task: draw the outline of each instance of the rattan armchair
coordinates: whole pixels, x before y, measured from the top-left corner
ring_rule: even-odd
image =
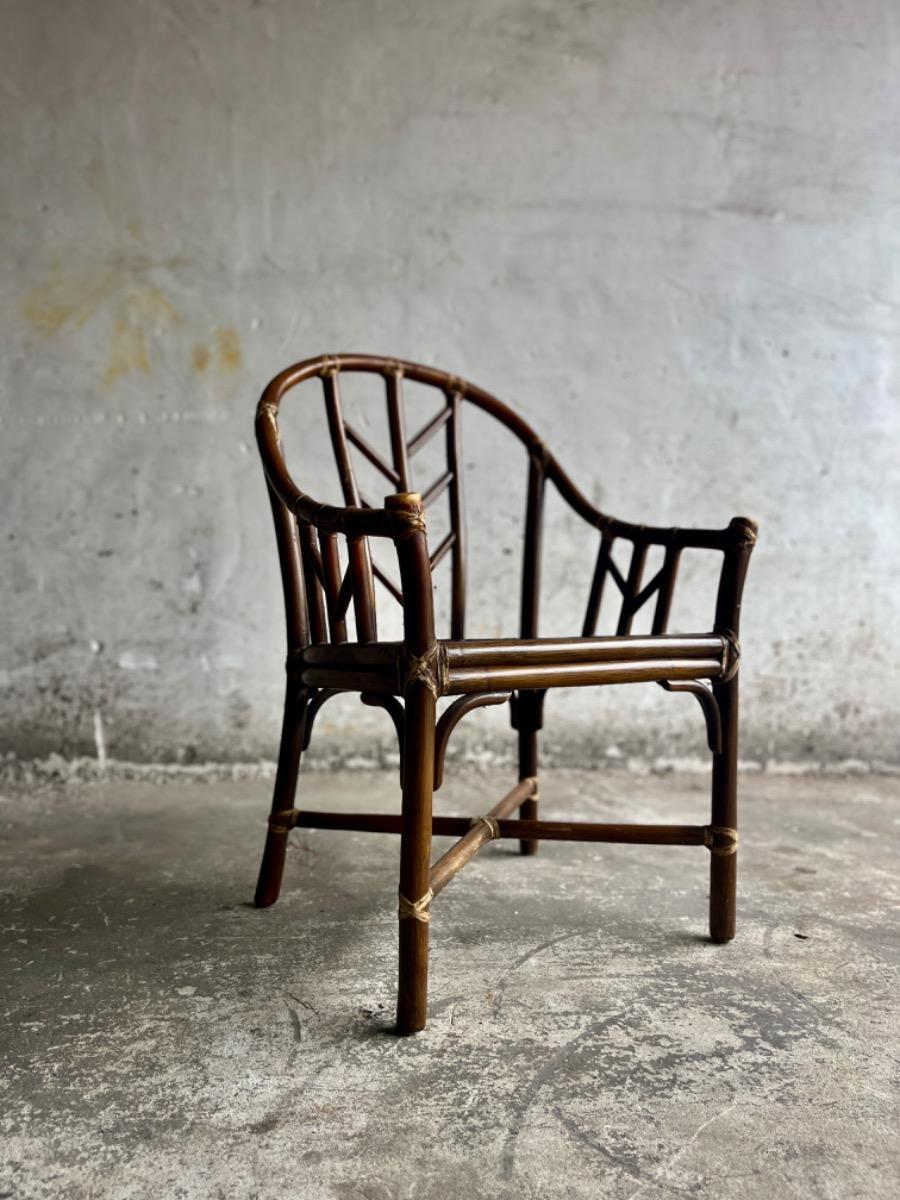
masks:
[[[754,521],[737,516],[723,529],[653,528],[607,517],[587,501],[532,429],[504,404],[478,387],[430,367],[384,358],[352,354],[312,358],[282,372],[268,385],[257,407],[256,428],[276,529],[287,621],[287,681],[281,742],[268,831],[255,899],[256,906],[271,906],[279,895],[289,831],[297,826],[400,834],[398,1033],[415,1033],[426,1023],[429,926],[433,899],[484,844],[496,838],[519,839],[522,854],[534,854],[541,839],[699,846],[710,851],[710,937],[720,943],[734,937],[737,846],[738,639],[742,588],[756,533]],[[659,825],[567,823],[538,819],[538,734],[548,688],[643,682],[692,693],[701,701],[712,758],[712,805],[709,825]],[[460,432],[465,406],[473,405],[500,421],[525,449],[528,466],[519,639],[466,640],[466,541]],[[401,813],[348,815],[295,808],[298,767],[321,704],[339,692],[358,692],[363,703],[383,707],[394,721],[400,746],[402,798]],[[518,783],[482,817],[434,817],[432,793],[440,785],[449,735],[462,717],[475,708],[509,700],[518,742]],[[598,536],[597,558],[580,637],[549,639],[537,637],[544,496],[548,482]],[[278,407],[291,388],[319,378],[345,507],[318,503],[299,489],[286,468],[279,436]],[[722,554],[712,630],[674,637],[666,633],[680,555],[690,547]],[[388,461],[346,420],[339,395],[342,374],[368,372],[383,378],[392,456]],[[405,428],[403,380],[436,388],[440,411],[411,438]],[[419,450],[439,433],[446,441],[446,471],[421,494],[413,490],[412,462]],[[403,640],[379,641],[376,627],[375,579],[380,579],[403,605]],[[452,580],[450,639],[435,637],[432,570],[449,554]],[[381,472],[394,490],[379,508],[360,496],[351,452],[359,453]],[[429,547],[425,511],[447,495],[451,530],[437,547]],[[613,584],[621,595],[615,636],[595,637],[601,602]],[[371,558],[370,541],[392,542],[401,576],[399,588]],[[634,615],[655,597],[651,634],[630,635]],[[432,865],[432,835],[457,835],[455,845]],[[662,566],[648,582],[643,579],[648,549],[662,547]],[[631,545],[630,566],[622,571],[611,554],[617,540]],[[442,696],[455,698],[438,719],[437,702]],[[352,602],[356,639],[350,642],[348,613]]]

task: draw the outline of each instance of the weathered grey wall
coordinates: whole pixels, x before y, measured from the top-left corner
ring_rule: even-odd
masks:
[[[549,0],[139,3],[7,0],[0,56],[3,103],[2,618],[3,746],[21,755],[92,753],[142,760],[271,757],[277,728],[282,640],[274,548],[250,427],[258,388],[283,364],[319,350],[361,349],[427,359],[480,382],[520,406],[601,506],[627,518],[664,523],[723,523],[736,511],[759,517],[763,533],[748,583],[745,636],[746,754],[763,761],[899,760],[900,403],[896,371],[900,195],[900,8],[890,0],[609,0],[568,5]],[[689,700],[639,688],[625,697],[567,697],[549,718],[557,734],[562,711],[576,722],[566,744],[578,758],[700,752],[698,716]],[[518,517],[501,494],[500,445],[479,432],[470,454],[490,456],[472,491],[494,524],[474,552],[479,630],[513,629]],[[547,597],[545,633],[568,632],[595,542],[565,520],[553,558],[568,582]],[[384,733],[384,715],[338,703],[322,730],[355,729],[366,754]],[[502,715],[482,721],[487,753],[501,745]]]

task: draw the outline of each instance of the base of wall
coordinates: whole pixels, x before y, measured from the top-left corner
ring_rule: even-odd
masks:
[[[275,761],[179,763],[132,762],[112,759],[103,762],[89,756],[68,758],[55,754],[27,760],[9,754],[0,760],[0,787],[37,786],[59,786],[104,780],[139,780],[158,784],[194,782],[207,785],[225,781],[274,781],[276,766]],[[852,758],[816,761],[811,760],[748,759],[740,760],[741,772],[776,776],[825,774],[831,776],[900,775],[900,764],[877,760],[866,761]],[[694,774],[709,771],[709,757],[649,757],[610,755],[586,763],[547,754],[543,764],[554,769],[591,769],[637,775]],[[357,748],[351,757],[322,747],[317,753],[308,755],[303,769],[311,772],[397,770],[396,752],[385,752],[377,743],[368,748]],[[500,768],[516,768],[511,754],[481,748],[448,756],[448,771],[455,766],[488,771]]]

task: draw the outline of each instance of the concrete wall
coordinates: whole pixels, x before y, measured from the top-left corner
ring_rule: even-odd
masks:
[[[250,423],[260,385],[286,363],[322,350],[360,349],[422,359],[475,379],[513,403],[544,433],[584,490],[609,512],[645,522],[719,524],[744,511],[762,522],[745,603],[746,756],[765,762],[899,761],[900,401],[896,366],[900,195],[900,9],[890,0],[601,0],[573,5],[545,2],[146,2],[9,0],[0,48],[3,113],[2,599],[2,747],[21,756],[83,753],[146,761],[271,758],[277,733],[283,641],[274,548]],[[691,700],[650,688],[560,697],[547,725],[558,751],[582,762],[701,753],[699,715]],[[472,504],[488,515],[489,532],[472,550],[478,612],[472,632],[513,631],[523,463],[515,448],[474,426]],[[564,577],[546,596],[544,633],[578,629],[595,538],[561,515],[551,561]],[[323,713],[321,755],[339,751],[338,730],[355,732],[361,757],[388,744],[384,715],[340,700]],[[492,755],[508,744],[503,713],[472,717],[468,745]],[[298,477],[311,490],[326,486],[318,454],[293,440]]]

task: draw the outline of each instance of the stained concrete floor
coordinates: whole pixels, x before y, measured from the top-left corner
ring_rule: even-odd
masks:
[[[434,904],[430,1027],[412,1040],[392,1036],[397,839],[364,834],[294,833],[282,902],[264,913],[249,907],[268,789],[264,783],[159,786],[117,782],[5,796],[3,803],[4,1076],[2,1198],[203,1197],[353,1200],[684,1197],[896,1197],[900,1192],[897,1102],[900,779],[748,776],[745,780],[739,939],[726,948],[705,942],[706,851],[545,843],[537,857],[524,860],[505,844],[489,846]],[[705,778],[553,772],[543,784],[544,814],[561,818],[705,821]],[[384,775],[310,775],[302,786],[316,807],[389,809],[397,803],[394,779]],[[470,774],[447,781],[437,811],[478,813],[506,789],[500,775]]]

